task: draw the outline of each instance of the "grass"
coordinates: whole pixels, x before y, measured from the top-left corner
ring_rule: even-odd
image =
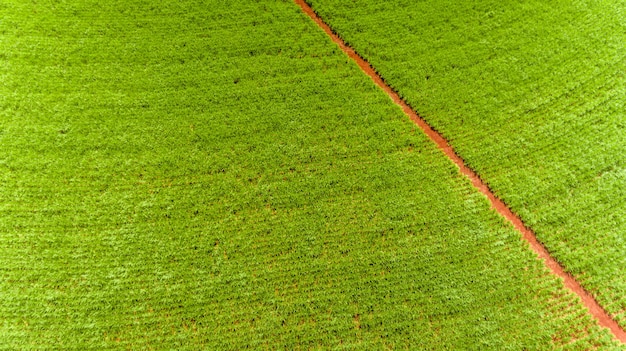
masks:
[[[350,2],[331,0],[311,0],[314,9],[346,40],[432,125],[449,139],[458,153],[533,230],[555,258],[562,263],[622,326],[626,327],[626,194],[626,175],[625,102],[626,91],[625,60],[626,44],[625,5],[614,1],[546,2],[485,1],[475,2],[429,1],[415,2],[396,0],[383,3],[372,1]]]
[[[607,331],[599,328],[576,300],[547,270],[450,162],[352,62],[293,3],[270,1],[183,1],[165,5],[128,1],[4,2],[0,10],[0,160],[0,349],[363,349],[382,348],[445,349],[617,349]]]

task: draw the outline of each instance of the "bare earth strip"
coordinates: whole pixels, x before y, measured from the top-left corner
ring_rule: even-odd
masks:
[[[294,0],[310,18],[314,20],[348,56],[354,60],[358,65],[380,88],[384,90],[393,101],[401,107],[406,115],[421,128],[428,137],[459,167],[461,172],[471,180],[472,184],[476,188],[488,198],[493,208],[510,222],[514,226],[551,271],[554,274],[562,278],[566,287],[580,297],[583,303],[589,311],[598,321],[600,325],[609,329],[616,339],[626,344],[626,333],[582,286],[572,276],[568,274],[537,239],[534,233],[526,227],[520,218],[508,208],[506,204],[497,197],[472,169],[468,168],[463,160],[455,152],[446,139],[429,125],[389,86],[383,80],[367,61],[360,56],[339,37],[314,11],[304,0]]]

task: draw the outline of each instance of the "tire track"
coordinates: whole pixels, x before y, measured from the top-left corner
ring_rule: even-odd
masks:
[[[565,287],[577,295],[583,304],[596,319],[601,326],[608,328],[616,339],[626,344],[626,332],[617,323],[599,304],[592,295],[585,290],[575,278],[565,271],[563,267],[551,256],[547,250],[538,240],[536,236],[508,206],[494,194],[473,170],[467,167],[463,159],[456,154],[454,150],[445,138],[422,119],[383,79],[366,60],[361,57],[355,50],[350,47],[326,24],[304,0],[293,0],[317,25],[323,29],[326,33],[350,58],[356,62],[363,72],[369,76],[395,103],[401,107],[404,112],[437,146],[450,159],[458,166],[462,174],[469,178],[473,186],[488,198],[493,208],[513,225],[520,233],[523,239],[527,241],[532,249],[550,270],[554,274],[563,279]]]

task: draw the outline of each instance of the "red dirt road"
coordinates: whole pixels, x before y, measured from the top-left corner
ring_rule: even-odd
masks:
[[[507,207],[505,203],[496,196],[474,171],[466,166],[464,160],[457,155],[446,139],[423,120],[391,87],[387,85],[379,74],[375,71],[371,65],[360,56],[339,37],[314,11],[304,0],[294,0],[311,19],[316,22],[346,54],[357,63],[360,68],[382,89],[386,92],[393,101],[401,107],[406,115],[421,128],[426,135],[459,167],[461,172],[470,179],[472,184],[476,188],[488,198],[493,208],[510,222],[521,234],[524,240],[529,243],[530,247],[553,273],[563,279],[565,287],[580,297],[584,305],[597,320],[600,325],[609,329],[616,339],[626,344],[626,333],[579,283],[574,277],[567,273],[559,263],[551,256],[547,250],[538,240],[533,232],[525,226],[521,219]]]

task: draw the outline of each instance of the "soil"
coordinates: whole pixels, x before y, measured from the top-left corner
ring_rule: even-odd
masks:
[[[294,0],[310,18],[316,22],[347,55],[356,62],[361,69],[382,89],[383,89],[394,102],[399,105],[408,117],[421,128],[424,133],[458,166],[461,172],[470,179],[472,184],[476,188],[488,198],[493,208],[510,222],[521,234],[522,238],[528,242],[531,248],[554,274],[563,279],[565,287],[577,295],[588,310],[597,320],[600,325],[609,329],[616,339],[626,344],[626,333],[598,303],[592,295],[586,291],[574,277],[565,271],[563,267],[550,255],[548,251],[538,240],[536,236],[508,206],[494,194],[473,170],[467,167],[463,159],[457,155],[446,139],[436,131],[409,106],[382,78],[371,65],[350,47],[324,22],[304,0]]]

